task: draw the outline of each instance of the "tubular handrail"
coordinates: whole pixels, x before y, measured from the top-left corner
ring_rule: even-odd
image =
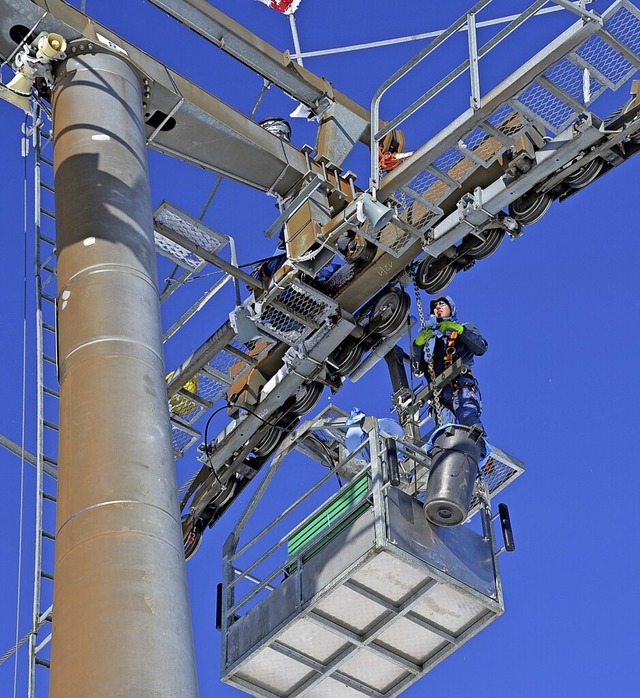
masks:
[[[487,54],[515,30],[547,4],[548,0],[537,0],[481,47],[477,48],[475,31],[477,26],[476,16],[494,0],[481,0],[396,71],[376,90],[372,99],[370,111],[371,117],[371,163],[370,190],[374,197],[379,186],[380,174],[378,155],[378,143],[390,132],[432,99],[466,71],[470,70],[471,86],[470,104],[477,109],[480,103],[479,80],[479,60]],[[451,37],[459,31],[467,31],[469,35],[469,57],[455,68],[451,72],[394,118],[380,128],[380,104],[385,93]],[[583,7],[583,3],[575,3],[568,0],[549,0],[563,9],[569,10],[585,19],[596,19],[597,15]]]

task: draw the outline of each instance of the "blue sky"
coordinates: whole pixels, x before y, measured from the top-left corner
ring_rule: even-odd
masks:
[[[406,696],[451,695],[586,696],[627,694],[634,679],[640,606],[636,592],[639,471],[636,456],[638,392],[637,258],[640,248],[635,200],[640,160],[631,160],[551,210],[515,241],[505,241],[495,254],[456,278],[446,291],[456,298],[460,318],[477,324],[489,342],[489,351],[476,364],[484,401],[483,419],[491,442],[525,462],[528,471],[500,497],[510,506],[518,551],[500,558],[506,613],[406,692]],[[0,100],[2,171],[0,200],[3,213],[4,273],[0,275],[5,389],[1,403],[0,432],[18,443],[21,439],[23,338],[26,314],[26,445],[34,451],[34,364],[31,241],[29,212],[26,257],[23,217],[24,164],[20,154],[21,112]],[[87,0],[87,13],[247,114],[261,88],[261,80],[236,66],[145,2]],[[443,29],[470,7],[466,0],[435,4],[412,0],[389,3],[383,0],[304,0],[296,17],[303,50],[316,50]],[[0,495],[3,605],[0,609],[0,655],[14,643],[18,568],[23,573],[18,636],[30,627],[33,467],[24,465],[24,539],[22,563],[19,557],[21,474],[20,460],[0,450],[3,483]],[[219,683],[220,639],[214,625],[216,584],[220,579],[221,546],[241,509],[234,506],[210,532],[188,568],[201,696],[240,696],[238,690]],[[235,237],[241,263],[269,254],[274,244],[261,235],[275,217],[274,199],[225,181],[203,220],[221,232]],[[304,60],[307,68],[330,79],[337,88],[367,106],[376,87],[424,44],[414,42],[392,47]],[[150,159],[153,205],[164,199],[195,216],[201,212],[216,176],[151,152]],[[252,0],[216,0],[212,3],[282,50],[293,49],[288,19]],[[389,414],[391,393],[383,366],[378,366],[356,385],[347,385],[332,400],[345,409],[357,406],[383,417]],[[486,84],[512,73],[566,20],[555,15],[535,20],[526,41],[487,65]],[[194,321],[193,335],[167,347],[167,368],[172,368],[223,322],[231,307],[221,303],[205,309]],[[409,133],[408,147],[415,148],[469,104],[464,84],[438,113],[426,113]],[[385,117],[440,78],[434,65],[421,79],[385,102]],[[271,89],[256,119],[290,112],[296,104]],[[12,658],[0,666],[0,695],[13,696],[14,664]],[[602,117],[627,100],[628,86],[593,106]],[[314,125],[294,120],[292,141],[297,147],[314,140]],[[367,154],[362,147],[349,164],[364,187],[368,178]],[[526,3],[496,0],[485,16],[496,17],[525,8]],[[26,652],[19,652],[17,696],[25,695]],[[193,448],[178,466],[180,474],[194,472],[196,454]],[[600,0],[593,5],[600,13],[611,3]],[[24,277],[28,279],[25,310]]]

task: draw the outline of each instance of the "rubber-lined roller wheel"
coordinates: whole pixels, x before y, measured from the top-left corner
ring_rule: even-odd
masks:
[[[184,536],[184,551],[185,559],[188,560],[196,553],[201,544],[204,527],[202,523],[198,520]]]
[[[319,401],[323,391],[323,385],[317,381],[312,381],[301,386],[296,393],[295,401],[290,411],[295,415],[300,416],[305,414],[312,410]]]
[[[343,376],[349,374],[357,367],[361,360],[364,353],[364,347],[358,344],[354,338],[348,338],[329,356],[329,361],[335,368],[337,373]]]
[[[402,327],[407,319],[410,308],[410,298],[402,289],[393,288],[381,295],[375,302],[371,315],[370,325],[376,334],[386,337],[392,335]]]
[[[604,165],[604,161],[600,158],[596,158],[581,167],[572,174],[567,177],[564,181],[565,184],[575,189],[579,189],[584,187],[591,183],[600,173]]]
[[[553,200],[551,196],[547,193],[536,193],[530,192],[511,203],[509,207],[509,212],[511,216],[524,225],[530,225],[538,221],[548,210]]]
[[[265,433],[255,444],[252,449],[252,453],[257,457],[264,457],[268,455],[277,447],[280,440],[281,432],[279,428],[272,426]]]
[[[496,251],[503,239],[505,234],[505,230],[498,228],[492,228],[484,231],[485,241],[479,239],[465,251],[465,254],[477,260],[481,260],[486,258]]]
[[[438,260],[428,257],[419,264],[416,273],[415,283],[418,287],[431,295],[438,293],[446,288],[451,282],[457,273],[457,269],[451,264],[443,264]]]

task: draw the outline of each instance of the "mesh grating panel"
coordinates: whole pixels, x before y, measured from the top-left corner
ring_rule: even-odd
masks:
[[[416,229],[419,233],[429,227],[430,223],[436,219],[437,215],[423,204],[415,199],[403,190],[396,190],[393,197],[387,203],[397,208],[399,212],[398,217],[400,220]],[[429,181],[442,183],[431,174],[424,172]],[[417,177],[414,181],[418,181]]]
[[[251,359],[258,361],[263,357],[274,344],[272,339],[263,338],[249,342],[245,345],[241,344],[237,339],[233,339],[229,345],[243,354],[247,354],[248,360],[243,360],[242,356],[239,356],[225,349],[218,352],[209,363],[209,366],[216,372],[228,377],[229,384],[235,381],[246,373],[254,363]],[[216,383],[212,379],[211,383]]]
[[[259,319],[258,324],[261,328],[283,341],[291,345],[295,344],[302,339],[305,334],[307,329],[305,325],[295,318],[287,314],[287,312],[273,306],[267,306],[263,310]]]
[[[605,23],[605,28],[617,39],[637,55],[640,56],[640,18],[628,9],[624,7],[614,13]]]
[[[178,233],[183,237],[198,245],[208,252],[215,253],[228,242],[225,237],[219,235],[209,228],[194,220],[188,220],[179,215],[165,205],[156,213],[155,218],[157,222]]]
[[[336,303],[308,286],[298,281],[280,291],[263,305],[257,324],[262,330],[287,343],[292,345],[302,340],[321,324],[337,307]]]
[[[473,152],[475,156],[481,158],[487,166],[496,160],[505,150],[505,146],[494,137],[490,135],[480,127],[477,127],[461,139],[461,144],[467,149]]]
[[[458,182],[464,181],[478,166],[474,161],[468,158],[455,148],[450,148],[435,160],[433,165],[453,179]]]
[[[400,220],[406,223],[417,231],[418,235],[423,234],[437,223],[442,214],[433,211],[420,201],[413,198],[402,189],[397,189],[389,202],[398,208]],[[478,125],[460,140],[459,146],[473,151],[474,155],[484,161],[487,166],[494,162],[507,148]],[[415,191],[423,199],[437,207],[452,192],[453,187],[434,173],[424,169],[407,184],[407,189]],[[451,147],[433,161],[433,166],[461,184],[479,167],[478,163],[467,156],[457,148]],[[503,104],[485,121],[509,138],[515,139],[530,122],[509,104]],[[406,249],[413,243],[409,236],[401,237],[397,226],[393,226],[393,244],[385,243],[396,255],[400,249]]]
[[[182,456],[187,449],[197,440],[197,437],[181,429],[173,423],[171,432],[173,448],[176,455],[178,457]]]
[[[521,93],[518,100],[522,105],[536,115],[553,131],[558,132],[566,128],[576,115],[575,111],[565,103],[537,82],[534,82]]]
[[[454,148],[449,148],[433,162],[433,165],[443,172],[449,173],[463,158],[462,154]]]
[[[216,381],[206,374],[200,373],[199,376],[199,383],[197,395],[203,399],[211,403],[215,402],[226,390],[228,387],[220,382]]]
[[[422,171],[409,183],[409,187],[422,196],[422,197],[435,205],[439,204],[451,192],[452,188],[445,182],[437,178],[437,176],[427,171]]]
[[[192,271],[196,271],[204,265],[203,260],[195,254],[186,249],[182,246],[167,238],[154,230],[154,240],[156,251],[171,259],[184,268]]]
[[[518,476],[520,472],[509,465],[503,462],[494,456],[490,456],[481,468],[480,475],[487,485],[491,495],[495,494],[505,486],[507,485],[510,480]],[[481,503],[477,495],[474,495],[471,504],[470,511],[475,513]]]
[[[514,139],[518,137],[527,124],[526,120],[509,104],[503,104],[485,121],[506,136]]]
[[[380,231],[376,232],[368,221],[360,228],[361,235],[386,252],[395,257],[400,257],[414,242],[418,238],[392,221],[388,224]]]
[[[607,87],[598,81],[592,76],[588,74],[588,97],[585,101],[584,86],[584,71],[572,63],[568,59],[563,58],[545,73],[545,77],[569,95],[584,105],[596,98]]]
[[[583,43],[576,52],[580,57],[591,65],[603,75],[607,78],[617,87],[630,75],[635,71],[635,67],[617,51],[607,43],[599,35],[593,35]]]

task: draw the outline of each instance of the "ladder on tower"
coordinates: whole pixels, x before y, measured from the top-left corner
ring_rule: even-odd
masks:
[[[36,320],[37,382],[37,450],[35,553],[32,626],[29,644],[29,671],[28,698],[36,698],[36,684],[42,680],[48,683],[53,595],[53,575],[55,532],[55,509],[57,486],[57,467],[59,390],[57,366],[56,315],[56,266],[54,196],[51,123],[44,111],[36,104],[32,117],[33,124],[25,139],[31,136],[34,153],[34,205]]]

